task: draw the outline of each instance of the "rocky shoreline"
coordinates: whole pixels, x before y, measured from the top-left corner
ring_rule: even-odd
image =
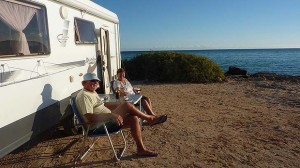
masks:
[[[244,69],[238,67],[230,66],[225,74],[226,77],[232,79],[243,79],[243,78],[251,80],[266,80],[279,81],[298,82],[300,81],[300,76],[284,75],[268,72],[260,72],[252,74],[250,74]]]
[[[277,74],[275,73],[263,72],[260,72],[256,73],[248,75],[229,75],[225,76],[229,79],[238,80],[242,80],[259,81],[265,81],[263,80],[286,82],[300,83],[300,76],[284,75]]]

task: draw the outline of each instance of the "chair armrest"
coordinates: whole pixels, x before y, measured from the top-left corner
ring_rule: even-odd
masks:
[[[141,89],[139,88],[133,88],[133,90],[134,92],[139,94],[141,91]]]

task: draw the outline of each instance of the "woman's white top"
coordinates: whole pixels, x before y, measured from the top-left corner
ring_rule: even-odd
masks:
[[[116,89],[117,87],[121,89],[119,90],[123,90],[126,94],[126,95],[130,95],[135,94],[135,93],[132,86],[129,81],[125,78],[125,83],[123,83],[117,79],[115,80],[113,84],[113,88]]]

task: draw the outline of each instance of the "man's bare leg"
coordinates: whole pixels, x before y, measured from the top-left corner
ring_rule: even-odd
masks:
[[[126,125],[130,126],[131,132],[131,134],[133,138],[136,143],[137,149],[137,155],[146,156],[144,155],[153,156],[157,156],[158,154],[152,151],[146,149],[143,143],[141,129],[139,121],[139,117],[130,115],[124,118],[124,125]]]
[[[112,111],[113,114],[115,114],[119,115],[115,117],[119,117],[118,116],[122,117],[123,119],[129,115],[136,116],[139,118],[140,118],[147,121],[148,125],[152,126],[158,124],[165,122],[167,120],[167,116],[165,115],[158,116],[150,115],[144,113],[137,109],[133,104],[126,102],[122,103],[121,103],[117,108]],[[117,118],[118,124],[122,124],[122,119],[118,120]]]
[[[152,116],[152,115],[145,114],[137,109],[133,104],[126,102],[122,103],[116,108],[111,112],[119,115],[123,117],[124,118],[129,114],[134,116],[138,116],[137,117],[147,121],[150,122],[154,120],[155,118],[156,120],[156,116]]]

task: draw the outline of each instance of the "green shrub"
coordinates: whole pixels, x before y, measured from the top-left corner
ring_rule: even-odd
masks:
[[[199,83],[216,82],[224,79],[224,73],[220,67],[215,63],[207,58],[201,56],[190,54],[171,52],[151,52],[140,54],[132,59],[123,61],[123,66],[126,70],[127,74],[131,80],[146,80],[162,82],[182,82]]]

